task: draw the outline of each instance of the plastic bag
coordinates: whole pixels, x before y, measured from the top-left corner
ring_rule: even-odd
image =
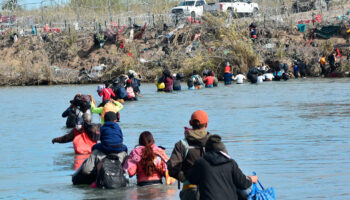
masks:
[[[260,190],[257,184],[255,182],[252,186],[252,191],[249,193],[248,200],[276,200],[275,193],[273,187],[272,187],[265,189],[260,182],[259,180],[258,183],[260,187]],[[255,173],[252,174],[256,175]]]

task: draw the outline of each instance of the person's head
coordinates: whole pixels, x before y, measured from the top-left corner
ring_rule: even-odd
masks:
[[[98,93],[101,93],[104,88],[104,86],[102,85],[98,85],[97,90]]]
[[[114,112],[109,112],[105,113],[104,117],[104,121],[107,122],[115,122],[119,121],[117,119],[117,114]]]
[[[224,144],[222,143],[221,138],[219,135],[215,134],[210,136],[209,137],[206,143],[205,148],[206,152],[219,152],[221,151],[227,154],[228,154],[227,150]]]
[[[110,84],[109,82],[105,82],[105,88],[107,88],[111,85]]]
[[[194,129],[203,129],[207,128],[208,122],[208,116],[206,112],[202,110],[198,110],[194,112],[193,112],[190,119],[189,123],[192,127]]]
[[[127,86],[131,86],[132,82],[132,81],[133,80],[129,79],[126,81],[127,85]]]
[[[197,70],[193,70],[193,75],[197,75],[198,74]]]
[[[141,159],[140,164],[142,167],[146,175],[149,176],[153,175],[153,173],[155,169],[154,163],[153,162],[156,155],[155,154],[151,146],[154,144],[154,139],[152,135],[149,131],[145,131],[141,133],[139,139],[139,145],[144,147],[142,151]]]
[[[108,99],[104,101],[97,106],[99,107],[103,107],[111,100],[109,99]]]
[[[166,68],[163,72],[163,76],[168,77],[172,76],[171,75],[171,72],[167,69]]]

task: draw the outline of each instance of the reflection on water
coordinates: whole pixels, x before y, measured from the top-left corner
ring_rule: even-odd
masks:
[[[156,144],[166,147],[166,152],[169,156],[175,143],[183,137],[184,126],[188,126],[188,121],[192,112],[197,109],[205,109],[209,115],[208,131],[222,136],[229,152],[247,175],[256,170],[264,186],[274,186],[278,199],[350,199],[350,193],[344,180],[349,180],[350,158],[350,150],[350,79],[307,79],[282,82],[269,82],[258,85],[249,84],[225,86],[197,91],[184,91],[170,94],[166,93],[156,93],[155,85],[149,84],[142,85],[143,98],[136,102],[128,102],[122,111],[120,125],[123,131],[125,144],[131,149],[137,144],[139,134],[145,130],[151,131],[155,138]],[[17,87],[0,88],[0,109],[4,111],[0,117],[1,128],[0,132],[1,138],[0,153],[2,158],[0,162],[0,199],[178,199],[177,186],[158,186],[136,187],[136,179],[132,177],[130,187],[117,190],[108,190],[92,189],[87,186],[72,186],[70,177],[83,159],[75,155],[71,144],[51,144],[51,138],[63,135],[67,130],[62,128],[66,121],[60,115],[66,108],[75,93],[92,93],[96,99],[100,99],[95,93],[96,85],[68,85],[66,86]],[[94,121],[99,121],[98,116],[94,116]]]

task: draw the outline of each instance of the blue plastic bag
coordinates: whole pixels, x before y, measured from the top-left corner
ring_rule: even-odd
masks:
[[[275,193],[273,187],[272,187],[265,189],[260,182],[259,180],[258,183],[260,187],[260,190],[257,184],[255,182],[252,186],[252,189],[250,193],[249,192],[248,200],[276,200]],[[256,175],[255,173],[252,174]]]

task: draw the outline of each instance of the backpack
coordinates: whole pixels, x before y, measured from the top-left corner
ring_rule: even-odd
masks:
[[[195,85],[203,85],[203,81],[201,77],[198,75],[196,75],[194,76],[195,80]]]
[[[86,112],[86,110],[90,109],[91,105],[90,106],[91,100],[90,96],[86,95],[79,95],[81,96],[78,96],[73,100],[73,104],[77,106],[79,106],[79,107],[82,112]]]
[[[97,173],[97,186],[100,188],[114,189],[122,187],[126,187],[128,183],[128,181],[125,177],[123,173],[123,170],[121,162],[119,160],[118,156],[113,154],[110,154],[102,160],[102,165],[100,169]]]
[[[130,99],[135,98],[135,94],[133,88],[131,87],[127,87],[127,89],[126,90],[128,99]]]

